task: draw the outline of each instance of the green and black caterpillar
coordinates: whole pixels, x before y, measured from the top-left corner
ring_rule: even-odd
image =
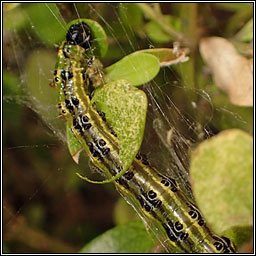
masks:
[[[168,252],[211,253],[235,253],[235,247],[228,238],[215,235],[207,226],[200,212],[191,200],[183,193],[175,180],[169,177],[163,175],[150,165],[148,161],[144,155],[138,154],[134,160],[131,167],[122,175],[118,176],[122,171],[122,163],[119,156],[119,144],[118,139],[114,131],[107,122],[106,118],[104,113],[97,110],[91,103],[91,99],[94,87],[102,83],[102,67],[99,61],[92,57],[91,50],[92,41],[95,39],[88,25],[84,22],[79,22],[70,26],[66,36],[66,40],[60,45],[58,52],[58,61],[57,61],[53,84],[57,87],[59,100],[58,107],[60,116],[70,123],[72,131],[76,138],[80,141],[93,163],[97,167],[107,176],[115,180],[115,185],[123,197],[130,203],[140,216],[149,226],[155,234],[161,243]]]

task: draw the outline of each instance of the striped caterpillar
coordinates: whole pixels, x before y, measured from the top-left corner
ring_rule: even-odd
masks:
[[[115,185],[120,193],[133,207],[140,216],[150,227],[166,250],[170,252],[225,253],[235,253],[235,248],[229,239],[225,237],[220,237],[214,234],[210,231],[196,206],[187,197],[182,191],[174,179],[161,174],[154,168],[150,166],[148,161],[144,155],[137,155],[128,171],[122,174],[122,163],[119,157],[119,152],[118,139],[115,133],[108,124],[106,119],[104,113],[98,111],[91,104],[90,100],[94,86],[101,78],[100,72],[95,72],[95,64],[97,60],[90,57],[90,49],[93,38],[93,35],[88,26],[83,22],[78,22],[70,27],[67,33],[66,39],[60,46],[58,52],[58,59],[54,76],[54,84],[58,90],[59,103],[58,105],[60,116],[70,123],[73,132],[75,136],[82,144],[93,163],[106,175],[115,181]]]

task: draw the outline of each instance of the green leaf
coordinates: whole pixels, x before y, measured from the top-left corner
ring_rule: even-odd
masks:
[[[49,83],[53,78],[53,72],[56,61],[56,57],[54,53],[50,51],[43,49],[39,49],[30,53],[26,61],[24,73],[24,77],[26,78],[26,84],[25,90],[29,97],[29,102],[24,102],[30,105],[29,107],[39,114],[48,126],[63,140],[65,140],[63,133],[64,131],[64,122],[58,118],[57,103],[57,89],[49,87]]]
[[[68,148],[71,155],[74,161],[77,163],[80,161],[78,161],[79,159],[80,153],[83,149],[82,144],[78,141],[74,135],[71,130],[71,126],[69,122],[67,122],[66,127],[66,132]]]
[[[153,21],[150,21],[146,24],[145,28],[147,35],[150,39],[151,40],[156,43],[167,43],[171,41],[171,35],[162,30],[160,25]]]
[[[152,20],[145,25],[145,28],[146,32],[150,39],[156,43],[166,43],[170,42],[173,38],[170,33],[165,32],[162,28],[163,27],[153,20]],[[181,19],[178,17],[176,17],[168,15],[163,15],[163,20],[166,24],[170,24],[176,31],[180,31],[181,25]]]
[[[139,54],[134,54],[134,53],[125,57],[119,61],[110,66],[105,69],[105,79],[108,81],[122,79],[128,80],[133,86],[138,86],[148,82],[154,78],[158,73],[160,68],[160,64],[158,59],[154,56],[150,54],[143,53]]]
[[[21,95],[22,93],[22,91],[20,85],[21,84],[20,79],[13,73],[9,73],[11,72],[4,71],[3,74],[3,93],[5,96],[8,95]]]
[[[99,23],[93,20],[87,19],[77,19],[72,21],[67,25],[68,29],[72,24],[75,24],[79,22],[84,22],[89,26],[91,30],[93,35],[93,39],[92,48],[94,48],[93,54],[96,56],[98,56],[102,57],[106,54],[108,47],[107,38],[106,34],[104,30]]]
[[[4,70],[3,73],[3,107],[2,105],[4,122],[6,122],[11,126],[16,127],[18,123],[22,122],[22,116],[21,111],[22,113],[22,107],[20,98],[24,97],[23,90],[22,92],[21,86],[21,82],[19,78],[13,73],[7,72],[9,71]],[[5,139],[8,140],[8,136],[6,137],[5,135]]]
[[[222,234],[227,230],[236,227],[252,226],[253,222],[253,139],[249,134],[237,129],[233,129],[224,131],[210,139],[200,144],[192,156],[191,167],[191,178],[195,197],[199,207],[212,228],[217,234]]]
[[[249,41],[253,40],[253,18],[249,20],[235,36],[235,39],[239,41],[247,42],[251,42]]]
[[[227,95],[223,92],[216,88],[215,84],[213,88],[215,92],[211,94],[213,95],[212,100],[215,109],[217,110],[213,117],[212,121],[217,128],[217,129],[222,130],[237,128],[244,130],[252,134],[254,130],[253,123],[253,107],[238,106],[231,104],[229,99]]]
[[[43,114],[50,115],[54,113],[49,113],[49,105],[54,105],[56,112],[53,114],[56,119],[57,111],[57,90],[49,86],[49,82],[53,80],[53,75],[52,71],[56,60],[55,55],[50,51],[41,49],[36,51],[31,52],[31,53],[27,59],[25,70],[26,83],[27,87],[27,92],[33,96],[32,101],[34,101],[35,107],[39,109],[42,107]]]
[[[234,11],[238,11],[242,9],[251,7],[252,5],[252,3],[215,3],[213,4],[220,8],[225,10]]]
[[[127,203],[123,197],[120,197],[116,203],[114,208],[113,215],[113,220],[116,225],[124,224],[129,222],[139,220],[139,217],[131,206],[131,205]]]
[[[153,243],[151,238],[148,234],[142,222],[133,222],[128,224],[116,226],[116,227],[104,233],[98,237],[93,240],[78,252],[83,253],[149,253],[153,247]]]
[[[139,149],[142,142],[144,131],[146,118],[147,106],[147,98],[144,92],[134,87],[126,80],[117,80],[104,85],[102,88],[96,90],[92,101],[92,105],[95,101],[98,110],[103,111],[106,115],[107,120],[116,133],[120,142],[120,157],[122,161],[124,171],[129,168]]]
[[[26,12],[23,10],[25,9],[20,6],[12,6],[15,8],[8,11],[5,11],[3,17],[3,30],[6,31],[15,29],[15,31],[18,31],[22,29],[28,25],[29,23]],[[11,6],[9,7],[11,8]],[[8,6],[7,8],[9,8]],[[6,4],[5,5],[6,7]]]
[[[143,18],[142,12],[140,8],[134,3],[120,3],[118,7],[119,7],[119,12],[121,20],[122,21],[124,25],[133,29],[137,28],[141,23]]]
[[[228,230],[224,233],[223,234],[224,236],[229,237],[234,244],[235,244],[237,249],[241,248],[242,246],[248,242],[253,239],[253,234],[254,234],[253,230],[253,226],[244,226],[240,227],[235,227]]]
[[[4,12],[7,12],[14,9],[22,3],[3,3],[3,8]]]
[[[59,11],[55,3],[39,3],[27,4],[26,8],[27,14],[31,24],[33,24],[32,28],[35,34],[43,43],[51,46],[56,43],[58,43],[65,38],[66,30],[66,25],[61,18]]]

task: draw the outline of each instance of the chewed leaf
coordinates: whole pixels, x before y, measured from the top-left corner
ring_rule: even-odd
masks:
[[[158,73],[160,68],[160,64],[157,58],[151,54],[143,53],[138,54],[131,54],[125,57],[119,61],[110,66],[105,69],[105,77],[104,77],[107,81],[111,81],[120,79],[124,79],[130,82],[130,84],[134,86],[138,86],[148,82],[152,80]]]
[[[93,240],[78,252],[81,253],[150,253],[154,245],[152,240],[149,236],[142,222],[134,222],[126,224],[120,225],[104,233]]]
[[[106,54],[108,47],[107,38],[106,34],[104,30],[98,22],[88,19],[78,19],[74,20],[67,25],[68,29],[72,24],[75,24],[81,22],[85,22],[90,28],[92,32],[93,37],[93,41],[92,46],[94,55],[97,56],[104,57],[105,53]]]
[[[147,104],[147,98],[144,92],[134,87],[126,80],[117,80],[104,85],[103,87],[96,90],[91,103],[95,102],[98,110],[102,111],[106,114],[106,118],[108,122],[114,130],[120,141],[120,157],[122,161],[124,172],[130,166],[138,151],[142,142],[144,131],[146,118]]]
[[[107,120],[116,133],[120,141],[120,157],[123,164],[123,171],[117,175],[107,180],[101,181],[93,181],[76,173],[79,177],[89,182],[99,184],[103,184],[111,182],[115,180],[125,173],[125,171],[129,168],[139,149],[142,142],[144,131],[147,107],[147,98],[143,91],[137,89],[124,80],[118,80],[105,85],[101,88],[97,89],[91,102],[96,102],[97,109],[104,112]],[[70,124],[67,124],[67,139],[69,151],[74,161],[78,164],[80,154],[83,149],[80,142],[76,138],[71,131]],[[121,101],[122,105],[118,105]]]
[[[189,52],[189,49],[187,48],[176,48],[178,49],[172,48],[156,48],[154,49],[146,49],[137,51],[133,53],[134,55],[144,53],[150,54],[158,58],[161,67],[172,65],[188,61],[190,57],[186,56]]]
[[[191,171],[192,186],[195,197],[200,209],[214,231],[221,234],[225,231],[234,227],[252,226],[253,222],[253,140],[251,136],[241,130],[235,129],[227,130],[200,144],[192,156]]]

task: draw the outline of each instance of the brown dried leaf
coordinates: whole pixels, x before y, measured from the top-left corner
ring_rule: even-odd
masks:
[[[186,55],[189,53],[189,49],[187,48],[179,48],[178,44],[176,47],[175,44],[173,48],[161,48],[147,49],[136,51],[134,54],[146,53],[151,54],[157,57],[160,63],[160,66],[163,67],[185,62],[189,60],[189,57]]]
[[[253,74],[252,61],[238,54],[234,46],[227,40],[223,38],[219,37],[209,37],[201,39],[200,44],[200,51],[203,58],[212,71],[214,80],[217,86],[227,93],[232,104],[243,106],[253,106]]]

